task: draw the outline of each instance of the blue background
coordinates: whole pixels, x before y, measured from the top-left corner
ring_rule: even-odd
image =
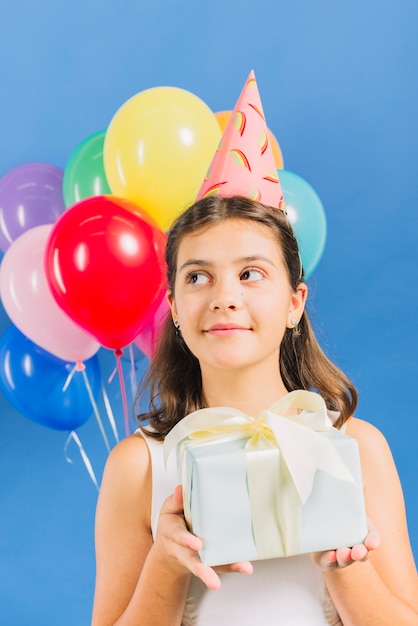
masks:
[[[324,204],[328,225],[327,245],[321,261],[310,281],[310,313],[323,348],[353,380],[361,393],[357,415],[377,425],[389,440],[404,485],[413,551],[418,555],[418,507],[416,495],[418,421],[417,417],[417,236],[418,178],[416,174],[418,129],[418,37],[418,5],[415,0],[298,1],[269,0],[259,3],[224,0],[83,1],[34,3],[20,0],[3,7],[0,43],[0,176],[19,164],[41,160],[64,168],[73,150],[90,134],[106,128],[115,112],[127,99],[144,89],[162,85],[181,87],[201,97],[213,111],[232,109],[250,70],[254,68],[269,126],[282,147],[286,169],[299,174],[313,186]],[[68,451],[74,463],[67,463],[63,451],[67,434],[31,423],[0,396],[0,553],[0,623],[22,626],[75,626],[89,623],[94,583],[93,523],[97,492],[73,444]],[[107,453],[94,416],[77,431],[99,479]],[[104,382],[123,437],[121,396],[117,377],[107,382],[116,364],[112,352],[101,349],[100,356]],[[11,321],[0,311],[0,332],[4,332]],[[143,361],[135,375],[141,377]],[[130,400],[129,374],[125,362]]]

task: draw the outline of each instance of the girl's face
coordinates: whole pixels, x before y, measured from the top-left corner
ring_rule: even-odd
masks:
[[[266,227],[250,220],[230,219],[222,223],[184,237],[179,246],[174,293],[168,293],[173,320],[179,323],[183,339],[200,363],[203,375],[206,368],[228,369],[252,367],[257,364],[270,361],[277,369],[279,348],[286,328],[293,326],[292,320],[299,321],[302,314],[307,293],[306,285],[301,284],[295,293],[291,288],[280,248],[277,241]]]

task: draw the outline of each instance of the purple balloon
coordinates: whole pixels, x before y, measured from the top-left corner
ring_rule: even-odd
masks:
[[[21,165],[10,170],[0,179],[0,248],[4,253],[16,238],[31,228],[46,224],[53,224],[65,210],[63,194],[63,180],[64,172],[61,168],[40,162],[34,162]]]

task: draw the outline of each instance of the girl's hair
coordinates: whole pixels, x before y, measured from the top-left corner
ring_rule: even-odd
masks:
[[[137,417],[144,432],[160,440],[187,414],[205,407],[199,362],[178,335],[169,314],[161,331],[156,351],[140,391],[140,395],[147,389],[151,397],[149,411]],[[168,287],[174,293],[179,245],[185,237],[230,219],[248,220],[264,225],[276,239],[280,247],[292,289],[296,290],[303,278],[303,274],[297,241],[287,217],[282,211],[239,196],[230,197],[210,196],[196,202],[176,220],[168,236],[166,255]],[[357,392],[350,380],[327,358],[316,340],[305,310],[299,323],[299,333],[295,334],[292,329],[286,329],[280,348],[279,360],[281,376],[288,391],[299,389],[319,391],[328,408],[340,412],[336,427],[340,427],[353,413],[357,404]]]

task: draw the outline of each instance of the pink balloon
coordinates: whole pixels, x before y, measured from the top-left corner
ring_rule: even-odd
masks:
[[[44,257],[47,241],[53,226],[51,223],[30,229],[18,237],[10,246],[5,253],[0,268],[0,293],[5,310],[16,327],[32,341],[48,352],[65,361],[85,361],[94,355],[101,346],[91,335],[75,324],[56,302],[50,290],[44,270]]]
[[[139,334],[135,337],[134,342],[137,346],[147,357],[152,358],[154,353],[157,341],[163,325],[169,312],[169,306],[165,296],[165,292],[162,291],[160,297],[158,306],[149,317]]]

